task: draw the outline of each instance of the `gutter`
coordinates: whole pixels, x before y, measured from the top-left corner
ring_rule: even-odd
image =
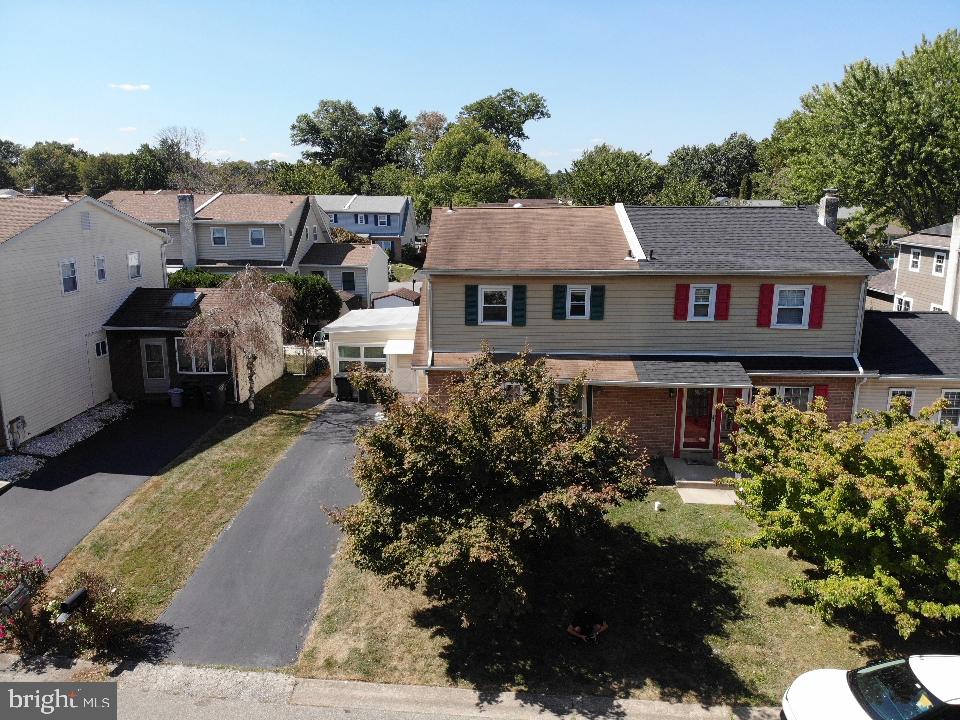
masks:
[[[522,269],[470,269],[430,268],[424,270],[431,274],[445,276],[499,276],[512,277],[535,276],[621,276],[634,277],[650,275],[665,276],[691,276],[691,271],[682,269],[662,270],[653,268],[649,265],[637,265],[636,267],[620,269],[579,269],[575,270],[565,269],[561,270],[555,269],[536,270]],[[874,268],[870,271],[835,271],[813,270],[801,271],[767,270],[719,270],[697,271],[694,275],[723,276],[826,277],[871,277],[882,272]]]

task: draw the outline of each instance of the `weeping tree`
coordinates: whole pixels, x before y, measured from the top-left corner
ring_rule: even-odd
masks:
[[[274,281],[260,271],[248,265],[243,271],[236,274],[224,283],[213,304],[190,321],[184,333],[187,350],[195,355],[206,356],[208,344],[223,344],[229,349],[235,363],[238,358],[242,358],[246,369],[249,394],[247,404],[251,413],[255,408],[257,361],[283,353],[282,342],[284,330],[284,310],[293,298],[294,290],[289,283]]]

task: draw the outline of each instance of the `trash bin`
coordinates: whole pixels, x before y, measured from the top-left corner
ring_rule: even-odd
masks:
[[[218,412],[222,412],[225,406],[226,398],[226,383],[221,383],[217,385],[206,385],[203,390],[204,398],[204,405],[206,409]]]
[[[184,392],[182,388],[169,388],[168,393],[170,398],[171,406],[175,408],[183,408],[183,399]]]
[[[347,373],[338,373],[334,378],[337,390],[336,397],[337,401],[354,401],[353,388],[348,376]]]

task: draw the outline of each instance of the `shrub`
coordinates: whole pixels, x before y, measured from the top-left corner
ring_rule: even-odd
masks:
[[[27,561],[17,549],[11,546],[1,546],[0,551],[0,600],[4,599],[21,583],[27,584],[35,595],[42,589],[47,579],[47,572],[41,559],[37,557]],[[25,640],[25,633],[33,635],[33,620],[30,602],[24,609],[11,617],[0,616],[0,642],[8,642],[12,638],[21,642]]]
[[[64,597],[51,598],[48,608],[53,616],[57,615],[60,602],[77,589],[86,588],[88,595],[86,602],[73,614],[61,632],[61,640],[66,645],[79,650],[89,650],[99,653],[106,653],[118,649],[127,638],[132,621],[132,601],[119,583],[95,572],[80,570],[60,586]]]
[[[193,288],[216,288],[221,287],[230,276],[222,274],[213,273],[201,270],[183,268],[171,274],[168,278],[168,287],[175,290]]]
[[[406,244],[401,246],[401,261],[405,264],[413,266],[417,268],[422,268],[425,258],[426,252],[426,248],[419,249],[412,244]]]
[[[341,300],[336,291],[324,276],[314,275],[299,276],[282,273],[270,276],[270,281],[289,284],[293,290],[293,294],[285,309],[284,325],[291,335],[301,337],[307,334],[307,329],[321,326],[331,319],[336,318],[340,312]]]

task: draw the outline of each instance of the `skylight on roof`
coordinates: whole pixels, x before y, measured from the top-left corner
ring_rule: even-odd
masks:
[[[179,292],[174,294],[170,301],[170,307],[188,308],[193,306],[201,297],[201,293],[195,292]]]

